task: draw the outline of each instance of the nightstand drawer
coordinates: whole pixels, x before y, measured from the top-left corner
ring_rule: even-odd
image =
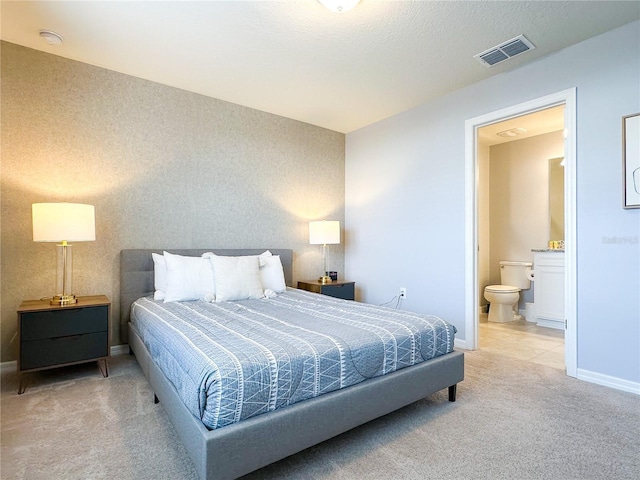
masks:
[[[22,342],[20,353],[20,369],[25,370],[81,361],[108,356],[108,332],[80,334],[76,335]]]
[[[46,311],[24,313],[21,315],[20,336],[23,342],[42,339],[48,339],[95,332],[108,332],[108,305],[80,308],[68,308]]]
[[[298,288],[304,290],[346,300],[354,300],[355,296],[355,282],[343,281],[335,281],[331,283],[324,284],[318,281],[314,280],[312,281],[298,281]]]
[[[350,300],[354,299],[354,283],[346,283],[344,284],[332,285],[328,284],[321,287],[321,293],[332,297]]]

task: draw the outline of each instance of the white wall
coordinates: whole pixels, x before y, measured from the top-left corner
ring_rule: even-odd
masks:
[[[408,288],[404,309],[437,314],[455,323],[460,338],[465,339],[465,289],[464,132],[465,120],[577,86],[577,206],[578,370],[640,384],[640,210],[624,210],[621,206],[621,116],[640,111],[640,22],[636,21],[508,73],[498,75],[347,135],[346,144],[346,276],[357,282],[359,298],[372,303],[381,303],[392,297],[401,285]]]

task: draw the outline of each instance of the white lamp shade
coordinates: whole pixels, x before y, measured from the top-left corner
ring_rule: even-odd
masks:
[[[313,221],[309,223],[309,244],[340,244],[340,221]]]
[[[69,203],[34,203],[32,207],[33,235],[33,241],[38,242],[88,241],[95,241],[95,209],[92,205]]]

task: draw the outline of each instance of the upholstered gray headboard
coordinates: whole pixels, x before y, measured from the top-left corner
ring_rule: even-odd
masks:
[[[206,252],[212,252],[220,256],[259,255],[267,249],[261,249],[130,249],[122,250],[120,254],[120,318],[121,324],[126,324],[129,320],[131,304],[138,298],[152,294],[154,290],[154,266],[151,253],[157,253],[161,254],[165,251],[175,254],[190,256],[199,256]],[[289,249],[269,249],[273,255],[279,255],[282,263],[287,286],[293,286],[293,252]]]

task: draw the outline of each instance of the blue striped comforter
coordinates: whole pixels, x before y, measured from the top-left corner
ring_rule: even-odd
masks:
[[[297,402],[358,383],[451,352],[453,348],[455,327],[436,317],[338,299],[295,289],[289,289],[278,297],[233,302],[209,303],[202,301],[163,303],[146,296],[133,303],[131,318],[150,354],[176,388],[186,407],[211,430]]]

